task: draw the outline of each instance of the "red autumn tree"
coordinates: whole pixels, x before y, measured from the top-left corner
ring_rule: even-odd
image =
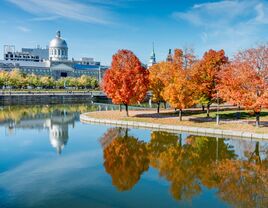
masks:
[[[238,53],[233,62],[223,68],[223,69],[219,74],[219,83],[217,88],[221,97],[228,102],[241,106],[249,110],[253,110],[256,116],[256,126],[259,126],[260,122],[260,112],[263,107],[268,107],[268,83],[267,79],[268,71],[268,48],[263,46],[253,49],[249,49]]]
[[[146,95],[149,83],[148,76],[148,71],[142,66],[140,61],[134,54],[134,53],[128,50],[119,50],[113,57],[111,67],[112,68],[108,69],[104,76],[102,84],[102,88],[109,98],[111,98],[114,104],[121,104],[125,105],[126,109],[126,114],[128,117],[128,107],[130,104],[134,104],[138,102],[142,102]]]
[[[224,64],[228,63],[228,59],[225,55],[225,54],[224,50],[216,51],[211,49],[207,52],[204,55],[202,59],[194,64],[191,71],[191,78],[194,85],[195,90],[197,99],[200,104],[208,106],[207,107],[207,115],[209,118],[209,109],[211,104],[213,103],[216,92],[216,85],[218,81],[217,75]]]

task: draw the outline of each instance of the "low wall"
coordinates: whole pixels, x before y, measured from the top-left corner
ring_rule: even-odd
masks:
[[[207,136],[223,138],[242,139],[251,139],[264,140],[268,140],[268,134],[262,134],[247,132],[237,131],[208,128],[195,127],[187,126],[169,125],[152,123],[141,122],[127,121],[114,120],[106,119],[100,119],[92,118],[84,114],[80,114],[80,121],[86,123],[95,123],[108,125],[112,125],[132,128],[130,127],[148,129],[161,131],[165,131],[175,133],[188,133],[194,135]]]
[[[92,96],[91,94],[87,93],[79,93],[73,94],[69,93],[57,93],[39,94],[35,93],[37,94],[16,94],[4,95],[0,95],[0,105],[12,105],[35,104],[53,104],[74,103],[81,103],[94,101],[95,102],[102,101],[106,101],[108,97],[102,96]]]

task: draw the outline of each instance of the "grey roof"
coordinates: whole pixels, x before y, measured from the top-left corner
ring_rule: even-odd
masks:
[[[50,42],[49,47],[52,48],[68,48],[67,45],[66,41],[63,39],[61,37],[60,31],[58,31],[55,38],[53,38]]]

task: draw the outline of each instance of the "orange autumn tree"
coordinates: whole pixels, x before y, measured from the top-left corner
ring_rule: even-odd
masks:
[[[135,56],[133,52],[128,50],[120,50],[113,56],[112,61],[111,68],[107,70],[104,76],[102,84],[102,88],[109,98],[111,98],[114,104],[121,104],[125,105],[126,109],[126,114],[128,117],[128,107],[130,104],[134,104],[138,102],[142,102],[146,95],[149,83],[148,76],[148,72],[142,65],[139,59]]]
[[[207,106],[207,117],[209,117],[209,114],[210,106],[214,101],[215,96],[216,92],[216,87],[218,80],[217,75],[221,69],[222,66],[228,63],[228,59],[225,55],[225,54],[224,50],[222,50],[216,51],[211,49],[207,53],[206,51],[203,57],[200,61],[196,62],[192,68],[191,73],[192,82],[193,82],[198,103],[202,104]]]
[[[224,67],[218,76],[220,80],[217,88],[221,97],[228,102],[240,106],[242,106],[246,109],[251,110],[255,113],[256,119],[256,126],[260,126],[260,113],[263,107],[268,107],[268,80],[267,82],[268,74],[268,47],[260,47],[255,49],[249,49],[238,53],[232,63]]]
[[[169,71],[170,72],[172,68],[172,64],[168,62],[162,62],[155,64],[149,68],[149,89],[151,90],[152,94],[152,101],[156,103],[157,103],[157,112],[158,114],[160,110],[160,106],[161,102],[165,102],[164,98],[163,97],[163,93],[165,85],[171,78],[169,75]]]
[[[188,70],[183,68],[184,59],[183,52],[183,51],[179,49],[175,49],[174,54],[171,71],[169,73],[170,79],[166,85],[163,92],[163,97],[173,108],[178,109],[179,109],[179,116],[180,122],[182,119],[182,110],[186,108],[191,107],[195,102],[193,98],[193,87],[192,83],[188,74]]]

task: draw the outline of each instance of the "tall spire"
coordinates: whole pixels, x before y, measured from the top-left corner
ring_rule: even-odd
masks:
[[[156,64],[155,50],[154,47],[154,41],[152,44],[152,53],[149,60],[148,67],[152,66],[152,65]]]

